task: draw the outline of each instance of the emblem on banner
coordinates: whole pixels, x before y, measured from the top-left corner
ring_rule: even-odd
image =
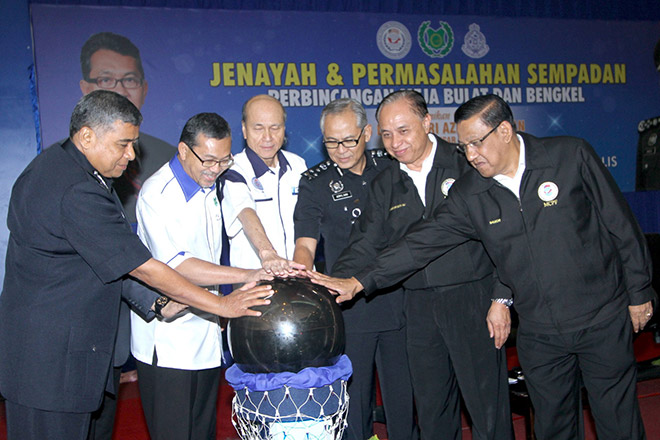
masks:
[[[558,186],[553,182],[548,181],[541,184],[538,188],[537,192],[540,199],[545,202],[549,202],[555,200],[558,195]]]
[[[464,37],[464,43],[461,48],[465,55],[471,58],[481,58],[489,52],[489,46],[487,45],[485,36],[480,30],[480,25],[473,23],[469,26],[469,30]]]
[[[439,22],[440,26],[437,30],[430,27],[430,21],[424,21],[420,26],[418,30],[418,42],[424,53],[433,58],[441,58],[449,54],[453,47],[454,41],[454,35],[452,29],[449,24],[443,21]]]
[[[382,54],[389,59],[400,59],[406,56],[410,51],[412,44],[412,37],[406,26],[399,22],[395,21],[389,21],[381,25],[377,33],[377,45]]]
[[[442,194],[446,197],[448,196],[448,193],[452,185],[454,184],[455,180],[454,178],[446,178],[441,184],[441,190]]]
[[[332,180],[331,182],[330,180],[329,186],[333,193],[337,193],[343,190],[344,189],[344,185],[342,181],[336,181]]]
[[[255,188],[260,191],[263,191],[263,187],[261,183],[256,176],[252,178],[252,183]]]

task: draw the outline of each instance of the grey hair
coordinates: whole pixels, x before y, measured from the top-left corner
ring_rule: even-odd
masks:
[[[362,105],[357,100],[349,98],[340,98],[342,99],[337,99],[331,102],[324,107],[321,114],[320,123],[321,132],[322,130],[323,132],[326,115],[343,113],[344,111],[349,110],[355,114],[358,128],[363,129],[368,123],[366,111]]]
[[[69,134],[71,138],[84,127],[86,126],[99,131],[104,131],[108,129],[118,120],[138,127],[142,121],[142,115],[136,106],[124,96],[109,90],[96,90],[82,97],[78,102],[73,110],[70,122]]]

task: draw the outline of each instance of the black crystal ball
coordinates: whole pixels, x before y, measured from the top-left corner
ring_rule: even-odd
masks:
[[[241,370],[248,373],[297,372],[307,367],[318,367],[334,365],[343,352],[345,343],[344,325],[341,310],[335,301],[335,297],[325,287],[312,283],[307,278],[278,278],[261,283],[271,285],[274,291],[270,305],[252,308],[263,313],[258,317],[248,316],[229,320],[228,333],[231,353],[235,362]]]

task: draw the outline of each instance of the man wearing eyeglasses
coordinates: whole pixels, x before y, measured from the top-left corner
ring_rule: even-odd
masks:
[[[93,35],[82,46],[80,57],[82,76],[79,85],[84,96],[95,90],[110,90],[128,98],[139,110],[143,106],[148,90],[139,50],[127,37],[109,32],[101,32]],[[176,151],[173,146],[160,139],[142,132],[135,146],[135,159],[130,162],[125,172],[113,181],[113,185],[122,204],[126,218],[135,232],[137,227],[136,212],[137,197],[142,183],[164,164],[170,160]],[[116,403],[116,396],[106,393],[100,409],[93,414],[89,440],[110,440],[113,432]],[[130,327],[129,310],[126,302],[121,303],[120,322],[115,346],[113,375],[118,388],[122,366],[127,362],[130,351]],[[129,280],[124,288],[134,293],[134,298],[142,298],[149,302],[151,293]]]
[[[239,283],[268,278],[263,270],[247,270],[219,265],[222,247],[222,217],[215,187],[217,178],[233,164],[230,127],[222,117],[214,113],[201,113],[190,118],[183,128],[178,147],[178,154],[146,181],[140,193],[137,206],[138,234],[155,258],[165,263],[190,281],[218,295],[218,285]],[[132,311],[132,353],[138,362],[139,386],[142,403],[151,439],[176,439],[207,440],[216,436],[216,406],[222,354],[221,329],[217,317],[190,308],[187,313],[173,320],[153,320],[147,323]]]
[[[104,89],[113,91],[126,97],[140,110],[144,104],[148,90],[148,83],[145,77],[139,50],[127,37],[109,32],[101,32],[91,36],[82,47],[80,57],[82,76],[80,87],[82,93],[86,94],[94,90]],[[135,208],[141,184],[173,156],[175,152],[174,147],[162,140],[141,132],[139,142],[136,149],[136,158],[122,176],[113,183],[126,212],[127,220],[135,227]]]
[[[446,203],[427,220],[413,227],[404,238],[377,257],[369,267],[349,280],[320,280],[341,293],[341,299],[348,299],[363,288],[369,291],[404,277],[466,240],[480,240],[495,264],[501,281],[512,289],[520,321],[517,334],[518,354],[535,411],[535,434],[541,440],[571,440],[583,437],[578,413],[581,382],[586,388],[599,439],[644,439],[645,435],[636,395],[636,364],[632,346],[632,334],[641,330],[652,316],[656,295],[651,286],[651,258],[643,235],[616,183],[590,145],[582,139],[567,136],[542,138],[518,132],[510,106],[496,94],[472,98],[455,112],[460,149],[474,169],[466,173],[454,185]]]
[[[404,280],[407,350],[421,436],[424,440],[447,439],[460,439],[462,435],[459,387],[472,420],[472,436],[476,439],[511,439],[513,434],[509,406],[506,356],[502,348],[510,329],[509,301],[511,292],[499,283],[492,264],[482,245],[476,241],[470,241],[454,249],[446,255],[421,265]],[[376,113],[381,139],[388,153],[399,162],[387,168],[373,180],[367,206],[353,228],[349,243],[333,267],[334,276],[350,276],[363,272],[378,255],[407,234],[414,224],[429,216],[444,204],[453,182],[470,168],[464,158],[454,147],[430,132],[430,117],[423,95],[411,90],[401,90],[384,97]],[[402,281],[402,277],[391,283],[382,283],[380,287],[388,287]],[[364,296],[371,301],[373,290],[365,290]],[[390,261],[393,265],[405,263],[400,261]]]
[[[300,181],[300,191],[294,215],[296,242],[294,261],[304,264],[309,269],[313,268],[318,243],[322,238],[326,273],[331,274],[334,262],[348,243],[351,227],[365,208],[369,193],[369,185],[376,175],[394,163],[383,150],[364,151],[372,133],[372,126],[368,123],[366,111],[356,100],[344,98],[331,102],[322,110],[320,122],[324,145],[330,158],[306,171]],[[346,336],[345,354],[349,356],[353,366],[353,373],[348,385],[351,402],[347,418],[346,440],[363,440],[374,436],[373,417],[375,389],[374,364],[377,367],[389,439],[416,439],[413,415],[413,400],[405,344],[405,320],[403,314],[403,290],[399,287],[385,290],[367,301],[364,296],[342,305]]]
[[[284,150],[286,114],[284,107],[277,99],[267,95],[258,95],[245,102],[242,111],[242,131],[247,147],[235,156],[235,166],[222,176],[222,206],[227,234],[230,240],[230,260],[232,265],[248,268],[263,268],[269,273],[280,275],[287,274],[300,265],[291,264],[295,247],[293,213],[298,197],[298,187],[300,176],[307,168],[304,159],[293,153]]]

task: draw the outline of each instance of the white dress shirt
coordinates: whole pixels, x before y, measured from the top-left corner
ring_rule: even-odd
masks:
[[[295,154],[280,150],[278,154],[278,167],[271,169],[251,150],[247,148],[234,156],[235,162],[231,169],[223,174],[223,194],[222,207],[226,231],[230,241],[230,261],[232,266],[251,269],[262,268],[261,261],[257,253],[248,240],[238,216],[244,208],[251,208],[255,210],[273,247],[280,257],[292,259],[295,245],[293,214],[298,196],[298,186],[301,175],[307,168],[305,161]]]
[[[185,260],[192,257],[220,265],[222,245],[222,216],[215,188],[201,188],[183,169],[177,155],[146,181],[140,192],[137,204],[138,235],[152,253],[153,257],[174,269]],[[132,352],[136,359],[144,363],[152,364],[154,348],[157,352],[158,366],[188,370],[199,370],[221,366],[222,347],[221,330],[217,316],[189,308],[187,313],[171,322],[165,322],[155,319],[147,323],[132,311],[131,319],[132,333],[131,338]],[[214,293],[218,294],[218,286],[204,286]]]

